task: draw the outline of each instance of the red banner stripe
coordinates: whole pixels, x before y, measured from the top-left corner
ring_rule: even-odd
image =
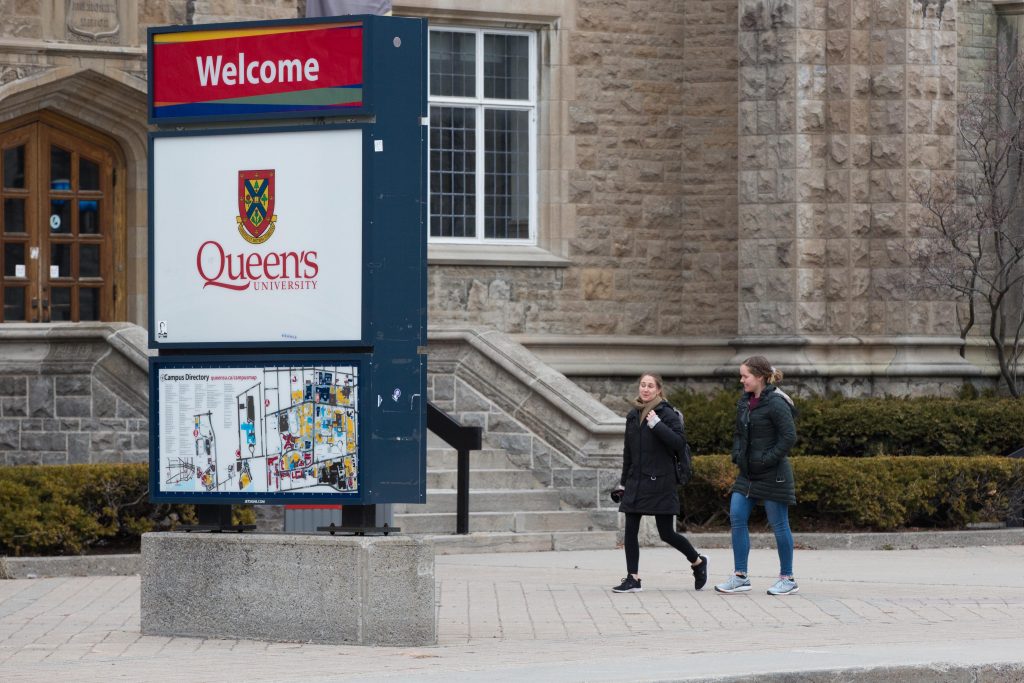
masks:
[[[157,102],[192,103],[359,84],[363,83],[362,26],[353,26],[263,35],[153,45],[153,100]]]

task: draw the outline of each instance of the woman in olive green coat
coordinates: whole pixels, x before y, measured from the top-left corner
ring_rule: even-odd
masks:
[[[745,392],[738,402],[731,461],[740,469],[731,493],[730,516],[735,573],[725,582],[714,587],[721,594],[747,592],[752,588],[746,574],[750,547],[748,521],[754,507],[759,501],[763,504],[775,535],[780,563],[779,579],[767,592],[771,595],[795,594],[799,589],[793,577],[793,538],[788,519],[788,506],[796,504],[794,477],[788,455],[796,439],[793,401],[774,385],[782,379],[782,373],[774,368],[764,356],[753,356],[740,365],[740,380]]]

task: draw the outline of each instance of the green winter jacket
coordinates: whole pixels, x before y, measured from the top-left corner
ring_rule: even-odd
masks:
[[[761,500],[768,500],[792,505],[796,504],[794,477],[788,455],[796,440],[794,417],[795,411],[791,399],[783,392],[769,384],[761,393],[760,401],[754,409],[750,411],[749,404],[752,394],[746,393],[738,400],[731,461],[739,467],[739,473],[731,491]]]

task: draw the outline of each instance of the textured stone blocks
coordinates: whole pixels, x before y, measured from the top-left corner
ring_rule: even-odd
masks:
[[[429,543],[402,536],[374,537],[351,537],[320,535],[292,535],[152,533],[143,535],[142,552],[141,628],[144,635],[239,638],[273,641],[394,646],[420,646],[436,644],[434,553]]]

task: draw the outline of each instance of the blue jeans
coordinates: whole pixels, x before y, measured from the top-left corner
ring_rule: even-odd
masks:
[[[731,538],[734,557],[734,568],[736,572],[747,574],[750,545],[748,523],[751,512],[758,501],[756,498],[750,498],[733,491],[730,503]],[[764,502],[768,520],[774,531],[780,563],[780,576],[793,576],[793,564],[794,542],[788,519],[788,506],[783,503],[766,500]]]

